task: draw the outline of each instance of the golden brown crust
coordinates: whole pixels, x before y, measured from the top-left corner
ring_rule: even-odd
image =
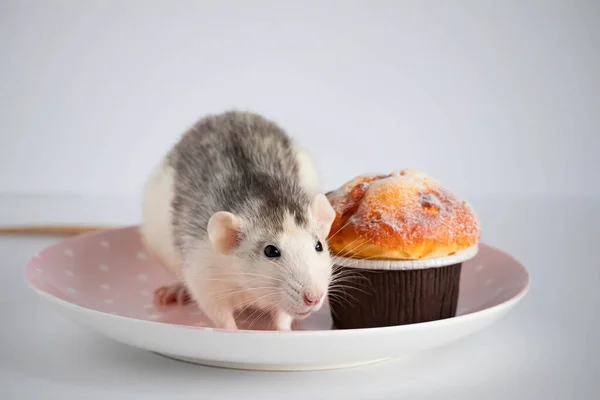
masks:
[[[338,256],[362,259],[410,260],[448,256],[476,245],[480,238],[480,230],[477,218],[469,203],[456,197],[431,177],[414,170],[405,170],[389,175],[364,175],[355,178],[338,189],[326,194],[336,212],[336,217],[332,226],[328,240],[331,252]]]

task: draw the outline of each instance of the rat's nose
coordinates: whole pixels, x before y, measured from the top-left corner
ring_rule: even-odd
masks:
[[[318,304],[321,299],[323,295],[320,293],[316,294],[313,292],[305,292],[304,297],[304,303],[307,305],[314,305]]]

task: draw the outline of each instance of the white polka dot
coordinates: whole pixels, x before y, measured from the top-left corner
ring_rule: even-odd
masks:
[[[147,259],[147,256],[145,252],[138,252],[137,254],[137,258],[141,260],[143,260]]]
[[[104,272],[105,272],[109,271],[109,267],[108,266],[104,264],[100,264],[99,267],[100,270]]]
[[[152,320],[155,320],[160,318],[160,315],[156,314],[152,314],[148,315],[148,318]]]
[[[484,266],[481,264],[480,264],[476,266],[475,271],[475,272],[479,272],[483,270]]]
[[[37,271],[35,272],[41,273],[45,272],[42,270],[44,269],[38,268],[34,269]]]
[[[74,274],[73,271],[69,270],[65,270],[65,273],[66,275],[71,277],[75,275]]]
[[[110,246],[109,242],[107,241],[101,241],[100,244],[102,247],[108,249]]]
[[[99,286],[104,290],[107,291],[111,289],[111,286],[108,284],[103,284]]]
[[[148,275],[143,273],[141,274],[139,274],[137,278],[140,281],[147,281],[148,279]]]
[[[486,286],[488,286],[494,283],[496,281],[492,278],[488,279],[487,279],[485,283]]]
[[[144,308],[147,309],[153,309],[154,307],[154,305],[152,304],[148,304],[144,305]]]
[[[115,302],[111,299],[106,299],[105,298],[104,303],[108,304],[112,304]]]
[[[76,290],[70,287],[67,290],[68,293],[72,295],[76,294]]]
[[[73,257],[73,251],[70,249],[66,249],[64,252],[65,255],[69,257]]]
[[[140,293],[141,295],[146,297],[150,296],[150,292],[146,291],[141,291]]]

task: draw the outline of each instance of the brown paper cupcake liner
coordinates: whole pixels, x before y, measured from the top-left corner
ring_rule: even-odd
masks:
[[[426,260],[392,261],[346,259],[334,256],[334,277],[329,296],[330,309],[334,325],[337,329],[353,329],[379,327],[417,323],[455,317],[458,299],[462,263],[476,255],[478,248],[474,247],[452,256]]]

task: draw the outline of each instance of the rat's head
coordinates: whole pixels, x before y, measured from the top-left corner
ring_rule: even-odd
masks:
[[[234,256],[240,260],[239,267],[247,287],[264,304],[284,311],[296,318],[302,318],[321,308],[326,296],[332,273],[332,263],[326,239],[336,214],[325,195],[319,194],[311,201],[307,200],[303,202],[296,199],[288,204],[282,202],[257,204],[251,205],[258,218],[243,217],[252,214],[241,212],[239,216],[229,212],[217,212],[210,219],[208,225],[208,233],[210,241],[217,252]]]

